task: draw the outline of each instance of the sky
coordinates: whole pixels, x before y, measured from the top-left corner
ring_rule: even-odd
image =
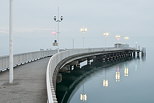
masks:
[[[84,48],[93,48],[109,46],[113,46],[115,42],[128,43],[132,46],[135,46],[137,42],[137,44],[143,46],[152,45],[152,40],[154,31],[153,26],[154,28],[154,12],[153,14],[154,6],[154,0],[13,0],[13,39],[14,53],[20,53],[32,51],[36,51],[42,49],[53,49],[57,48],[52,45],[53,42],[58,36],[51,33],[57,31],[57,24],[54,20],[53,17],[58,14],[58,6],[60,15],[64,18],[60,24],[59,43],[60,48],[73,48],[73,40],[74,42],[74,48],[83,48],[83,40],[84,42]],[[9,45],[8,39],[9,35],[8,33],[9,21],[9,0],[0,0],[0,55],[7,55],[9,49],[8,45]],[[85,27],[89,30],[86,32],[80,32],[80,28],[82,28]],[[115,38],[115,35],[121,35],[121,38],[118,42]],[[104,31],[110,34],[108,37],[103,36]],[[126,36],[127,36],[131,39],[127,40],[121,39]]]

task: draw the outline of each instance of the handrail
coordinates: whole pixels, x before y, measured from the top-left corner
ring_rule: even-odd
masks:
[[[19,54],[15,54],[14,57],[14,61],[13,65],[14,67],[20,65],[31,62],[36,60],[50,56],[56,53],[58,51],[56,50],[42,50],[40,51],[32,52]],[[9,56],[1,56],[0,59],[0,72],[4,71],[8,69],[9,69]]]

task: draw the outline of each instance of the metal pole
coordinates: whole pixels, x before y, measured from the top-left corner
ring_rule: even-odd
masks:
[[[73,50],[74,48],[74,39],[72,39],[73,45]]]
[[[107,36],[105,36],[106,46],[107,48]]]
[[[12,4],[13,0],[10,0],[10,4],[9,17],[9,83],[12,84],[13,82],[13,47],[12,34]]]
[[[57,35],[58,45],[58,54],[59,52],[59,44],[60,46],[59,37],[59,21],[60,23],[59,16],[59,6],[58,9],[58,26],[57,30],[58,28],[57,32],[58,31]]]
[[[84,40],[85,38],[83,36],[83,49],[84,47]]]
[[[60,42],[59,37],[59,33],[60,35],[59,28],[59,23],[63,20],[63,16],[59,17],[59,6],[58,9],[58,13],[57,17],[55,16],[54,15],[54,19],[57,23],[57,40],[58,44],[58,49],[57,49],[59,53],[60,46],[59,45],[60,44],[59,40]]]
[[[58,30],[57,35],[58,47],[58,54],[59,52],[59,43],[60,45],[59,40],[59,20],[58,22]]]

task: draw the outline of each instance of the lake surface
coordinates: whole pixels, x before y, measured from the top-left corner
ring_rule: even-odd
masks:
[[[151,51],[147,51],[147,53],[146,60],[138,59],[133,59],[133,60],[120,63],[114,65],[110,67],[96,67],[101,70],[95,72],[88,76],[78,84],[71,95],[68,101],[68,103],[84,103],[82,102],[89,103],[154,103],[154,70],[153,66],[154,66],[153,60],[154,54],[152,50]]]

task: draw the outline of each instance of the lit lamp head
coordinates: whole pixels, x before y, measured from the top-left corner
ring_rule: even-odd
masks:
[[[118,41],[119,40],[121,36],[120,35],[116,35],[115,37]]]
[[[106,32],[102,35],[107,36],[109,36],[109,34],[110,33]]]
[[[87,32],[89,30],[86,28],[81,28],[80,31],[83,32]]]
[[[82,29],[81,27],[80,32],[83,32],[83,28]]]
[[[84,32],[88,31],[86,27],[84,30],[86,31]]]
[[[116,35],[115,38],[120,38],[121,36],[120,35]]]
[[[130,38],[128,37],[124,37],[125,40],[128,40]]]

